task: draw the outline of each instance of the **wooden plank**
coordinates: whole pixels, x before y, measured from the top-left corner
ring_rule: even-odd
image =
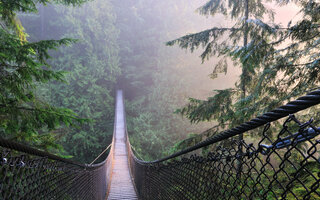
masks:
[[[107,199],[110,200],[136,200],[138,199],[132,180],[129,170],[128,160],[125,139],[126,138],[125,131],[125,127],[124,123],[125,115],[123,105],[123,100],[122,91],[118,91],[117,97],[116,112],[116,127],[114,138],[114,151],[112,175],[111,184]]]

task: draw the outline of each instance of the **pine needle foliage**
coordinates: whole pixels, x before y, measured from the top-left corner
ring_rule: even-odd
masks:
[[[33,146],[47,150],[54,150],[62,148],[56,144],[56,139],[53,131],[62,125],[70,125],[75,126],[88,120],[79,118],[72,110],[64,108],[55,107],[42,100],[36,93],[36,88],[40,85],[52,80],[63,82],[65,72],[52,70],[54,69],[47,61],[50,57],[48,51],[56,49],[62,45],[66,46],[76,42],[72,39],[50,40],[46,40],[35,42],[28,42],[24,30],[16,16],[16,12],[37,12],[36,4],[41,3],[43,4],[53,2],[77,5],[83,2],[79,0],[54,1],[42,0],[37,1],[33,0],[22,1],[14,0],[0,0],[0,7],[1,24],[0,31],[0,126],[0,135],[5,138],[33,145]]]
[[[217,120],[223,128],[226,124],[232,127],[253,117],[283,104],[319,86],[319,48],[320,38],[319,13],[320,3],[312,0],[293,1],[300,7],[301,19],[289,22],[286,27],[273,23],[274,17],[273,11],[264,7],[265,3],[271,1],[245,0],[239,1],[213,0],[208,2],[199,9],[200,13],[207,16],[220,13],[235,22],[232,27],[216,27],[197,33],[187,35],[167,43],[169,45],[179,45],[179,47],[193,51],[201,46],[205,49],[201,55],[202,61],[214,57],[220,59],[214,67],[211,77],[215,78],[222,72],[226,73],[231,66],[238,66],[242,68],[242,72],[234,88],[223,90],[216,90],[213,97],[204,100],[190,99],[189,104],[176,112],[183,114],[193,122]],[[277,6],[285,6],[291,1],[273,1]],[[245,2],[248,2],[248,15],[245,14]]]
[[[242,69],[242,73],[234,88],[222,90],[216,90],[215,95],[204,101],[191,98],[189,104],[183,108],[176,111],[182,114],[189,118],[191,122],[208,121],[214,119],[218,121],[223,128],[227,124],[232,126],[247,120],[253,115],[253,110],[248,107],[248,95],[252,92],[257,71],[257,58],[262,57],[261,53],[264,53],[264,49],[260,47],[276,35],[273,27],[263,21],[263,18],[273,22],[274,16],[273,10],[269,9],[259,0],[243,0],[239,1],[231,0],[211,0],[197,10],[199,13],[206,16],[212,16],[220,14],[226,17],[229,21],[233,23],[230,27],[216,27],[193,34],[190,34],[169,42],[166,44],[171,46],[177,44],[181,48],[188,49],[192,52],[200,47],[204,49],[201,55],[202,61],[208,60],[214,56],[219,59],[215,65],[210,78],[216,78],[221,73],[227,73],[230,67],[238,66]],[[234,56],[239,54],[241,58]]]
[[[70,47],[63,47],[56,51],[49,54],[54,58],[49,61],[56,70],[67,71],[68,73],[65,78],[66,84],[57,81],[51,82],[45,86],[38,87],[38,94],[45,98],[51,105],[70,108],[81,117],[92,119],[91,123],[87,123],[83,124],[78,127],[64,127],[63,131],[60,131],[59,142],[63,147],[67,155],[71,155],[78,161],[84,163],[91,163],[112,140],[112,136],[114,117],[114,96],[116,81],[121,72],[119,65],[118,46],[118,37],[119,31],[115,26],[116,16],[111,2],[104,0],[97,0],[83,4],[81,7],[71,7],[60,5],[39,6],[39,14],[25,15],[18,15],[29,35],[29,40],[36,41],[40,39],[55,38],[75,38],[79,40]]]

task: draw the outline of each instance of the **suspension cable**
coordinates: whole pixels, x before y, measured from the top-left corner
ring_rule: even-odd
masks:
[[[130,147],[134,152],[135,156],[138,156],[138,160],[139,158],[141,161],[142,157],[133,146],[129,143]]]
[[[293,114],[299,111],[303,110],[320,103],[320,89],[309,93],[308,94],[275,109],[262,115],[255,118],[236,127],[229,129],[211,137],[193,146],[172,154],[164,158],[149,162],[140,160],[139,162],[144,163],[157,163],[172,159],[177,157],[207,146],[229,138],[259,127],[287,116],[290,114]]]
[[[109,146],[98,155],[89,165],[91,165],[98,159],[111,147],[112,143],[110,144],[109,145]]]

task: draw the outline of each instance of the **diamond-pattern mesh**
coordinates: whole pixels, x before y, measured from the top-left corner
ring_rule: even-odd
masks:
[[[231,129],[225,131],[195,145],[162,159],[150,162],[141,161],[134,156],[128,138],[127,141],[128,155],[131,174],[134,181],[139,198],[144,200],[163,199],[167,200],[204,199],[258,199],[320,199],[320,151],[320,129],[313,125],[312,120],[302,123],[292,115],[288,117],[281,127],[277,123],[264,125],[263,131],[260,127],[268,122],[272,122],[282,118],[320,103],[320,89],[287,104]],[[95,165],[82,165],[60,157],[0,138],[0,199],[99,199],[104,199],[105,197],[111,175],[112,155],[102,163]],[[248,132],[244,140],[238,140],[237,135],[250,131],[255,131],[252,138]],[[191,151],[202,149],[202,153],[187,156]],[[113,146],[109,154],[113,155]]]
[[[37,199],[41,200],[46,199],[62,199],[66,200],[71,199],[86,199],[90,200],[95,199],[104,199],[105,197],[107,186],[107,160],[103,163],[93,166],[79,165],[48,158],[43,156],[39,156],[14,150],[8,148],[0,147],[1,158],[0,163],[0,199],[12,199],[16,200],[21,199]]]
[[[260,132],[259,140],[254,138],[244,137],[251,142],[240,141],[236,137],[212,145],[209,153],[204,153],[205,156],[193,155],[187,158],[174,159],[158,163],[141,161],[136,158],[130,148],[129,149],[131,171],[133,175],[138,194],[141,199],[260,199],[320,199],[320,165],[319,156],[320,142],[318,138],[320,130],[313,125],[311,120],[305,123],[300,123],[292,114],[284,123],[277,134],[272,133],[269,123]]]

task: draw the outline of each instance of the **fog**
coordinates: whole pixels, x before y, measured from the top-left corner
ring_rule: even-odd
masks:
[[[149,150],[150,154],[142,156],[152,159],[160,156],[180,140],[187,138],[190,133],[200,133],[215,124],[215,122],[205,122],[194,124],[172,112],[186,105],[188,97],[205,99],[213,94],[213,90],[231,88],[239,78],[241,71],[239,67],[229,67],[227,73],[219,74],[217,78],[211,79],[209,75],[218,59],[213,57],[203,63],[200,57],[203,49],[199,48],[192,53],[188,50],[182,50],[176,46],[166,46],[165,43],[190,33],[196,33],[214,27],[230,27],[234,24],[221,15],[207,17],[199,14],[196,10],[206,2],[206,0],[189,1],[181,0],[116,0],[94,0],[86,3],[80,7],[70,7],[51,5],[39,6],[39,12],[35,14],[20,14],[19,17],[29,36],[29,41],[37,41],[41,39],[60,39],[66,37],[78,39],[78,42],[68,47],[61,48],[56,52],[51,52],[53,69],[68,71],[67,79],[68,85],[60,84],[53,82],[47,86],[40,89],[38,93],[47,101],[57,106],[71,108],[83,118],[94,118],[94,123],[77,129],[70,129],[64,130],[62,143],[69,154],[91,157],[95,155],[111,138],[112,131],[114,91],[118,88],[125,89],[128,124],[128,128],[133,144],[141,154]],[[291,18],[298,19],[297,8],[292,5],[280,8],[270,4],[276,13],[276,22],[280,22],[285,26]],[[91,150],[96,143],[100,143],[95,150]],[[90,155],[84,155],[89,148],[91,151]]]
[[[239,76],[241,72],[241,68],[235,67],[231,68],[226,74],[222,73],[216,79],[211,79],[208,75],[212,72],[214,63],[217,61],[217,57],[213,57],[209,60],[206,60],[203,64],[201,61],[200,55],[204,49],[199,48],[198,50],[191,54],[190,51],[180,50],[186,52],[182,58],[184,60],[190,60],[190,65],[185,66],[181,66],[182,70],[186,70],[186,76],[191,76],[194,78],[188,83],[190,90],[184,95],[202,99],[205,99],[211,95],[213,90],[218,89],[224,89],[234,87],[235,82],[239,79]],[[188,8],[194,12],[189,12],[189,16],[196,25],[192,25],[185,27],[181,27],[177,32],[172,38],[173,39],[183,36],[190,33],[195,33],[214,27],[231,27],[232,22],[228,21],[222,16],[206,17],[199,14],[196,9],[203,5],[206,1],[198,1],[192,5]],[[273,9],[275,13],[275,23],[279,23],[283,26],[286,27],[289,21],[293,20],[294,21],[299,19],[299,13],[298,15],[299,8],[295,4],[291,4],[281,7],[277,5],[273,4],[269,4],[269,7]],[[169,30],[175,27],[172,27],[167,30]]]
[[[241,71],[238,67],[231,67],[226,74],[222,73],[217,78],[213,79],[208,76],[212,72],[214,64],[217,62],[218,58],[213,57],[209,60],[205,60],[203,64],[200,57],[203,50],[202,47],[192,53],[188,50],[182,50],[175,46],[172,47],[165,47],[168,52],[173,48],[177,51],[181,51],[179,54],[183,64],[175,66],[180,70],[184,72],[183,76],[189,81],[185,83],[188,90],[184,92],[185,97],[193,97],[201,99],[205,99],[212,95],[212,91],[216,89],[224,89],[234,87],[235,83],[239,78]],[[184,19],[177,18],[174,24],[169,24],[172,26],[167,26],[165,31],[170,32],[170,35],[165,40],[161,40],[163,44],[169,40],[178,38],[187,34],[196,33],[214,27],[232,27],[233,22],[229,21],[219,14],[213,17],[207,17],[199,14],[196,10],[206,2],[206,0],[199,1],[188,1],[187,3],[183,2],[183,8],[177,8],[175,13],[171,13],[171,15],[162,15],[164,21],[170,21],[173,16],[177,16],[181,13],[180,9],[184,9]],[[290,20],[295,20],[299,19],[298,8],[295,4],[291,4],[281,7],[274,4],[269,4],[269,7],[273,9],[275,13],[275,23],[279,23],[285,27]],[[171,55],[167,55],[167,59],[175,59],[177,55],[173,54]],[[186,19],[190,22],[182,26],[181,26]],[[163,2],[170,4],[168,0]]]

